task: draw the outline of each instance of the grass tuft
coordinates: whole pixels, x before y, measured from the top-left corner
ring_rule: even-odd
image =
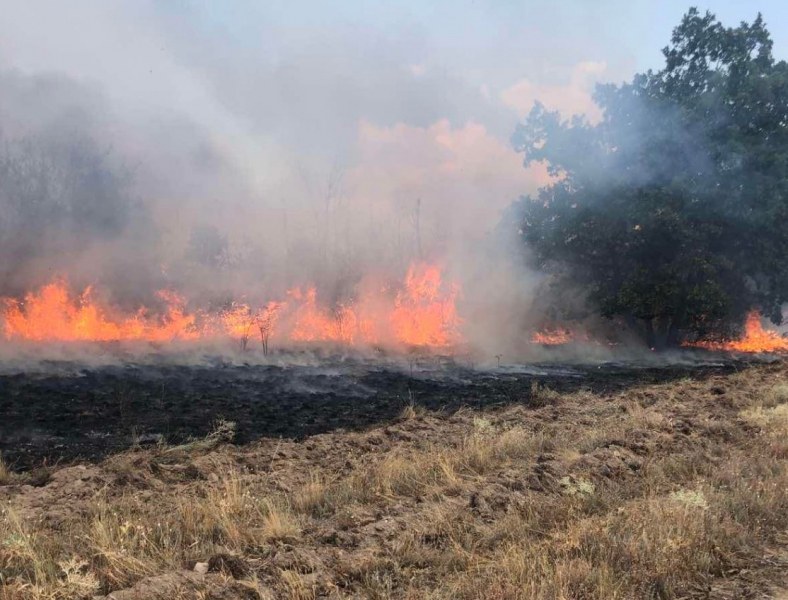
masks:
[[[14,479],[14,474],[6,464],[1,453],[0,455],[0,485],[6,485],[11,483]]]

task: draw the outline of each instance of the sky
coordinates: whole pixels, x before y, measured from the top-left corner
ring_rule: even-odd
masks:
[[[345,238],[359,237],[351,231],[394,229],[411,220],[416,200],[421,198],[426,234],[446,243],[493,229],[502,210],[520,194],[532,192],[549,179],[543,166],[524,168],[508,142],[516,124],[537,100],[567,116],[581,112],[593,121],[600,116],[590,97],[595,83],[628,81],[636,71],[661,67],[661,51],[689,4],[674,0],[407,1],[386,3],[357,0],[343,2],[162,0],[0,0],[0,131],[7,136],[76,125],[74,119],[138,167],[148,196],[160,198],[158,209],[169,216],[173,231],[207,223],[250,235],[278,209],[289,211],[292,227],[305,228],[325,203],[332,180],[342,180],[331,210],[344,211]],[[698,8],[712,10],[729,26],[763,13],[773,37],[777,58],[788,57],[788,3],[775,0],[754,1],[710,0]],[[272,239],[281,233],[279,225],[269,232]]]
[[[661,66],[660,50],[689,4],[682,1],[611,0],[451,1],[385,3],[356,0],[341,2],[150,0],[78,0],[73,2],[0,0],[0,66],[28,73],[56,72],[101,89],[120,113],[174,112],[201,122],[245,148],[237,153],[281,154],[281,145],[294,152],[343,156],[357,143],[359,132],[404,125],[425,130],[446,120],[454,131],[470,122],[482,125],[495,138],[506,142],[517,120],[536,98],[566,113],[593,112],[589,94],[595,82],[628,80],[634,72]],[[762,11],[774,37],[776,56],[788,56],[788,4],[775,0],[756,2],[717,0],[703,4],[731,26]]]

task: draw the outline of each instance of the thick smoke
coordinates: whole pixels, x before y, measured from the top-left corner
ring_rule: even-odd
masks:
[[[258,304],[295,286],[314,284],[328,304],[349,299],[370,273],[380,280],[401,281],[409,264],[422,260],[443,264],[446,277],[461,282],[459,304],[468,341],[487,356],[512,355],[528,347],[528,335],[542,320],[532,301],[542,278],[524,266],[517,240],[494,234],[502,211],[515,198],[550,181],[543,164],[525,169],[507,142],[525,92],[539,94],[539,86],[524,82],[494,93],[428,61],[431,40],[417,28],[367,32],[353,26],[290,28],[260,18],[256,34],[226,30],[200,10],[183,20],[182,9],[143,3],[61,5],[43,2],[50,25],[41,23],[33,4],[9,12],[24,35],[3,27],[0,48],[0,249],[5,260],[0,273],[0,295],[17,297],[61,275],[77,290],[89,285],[110,303],[132,309],[143,304],[155,307],[159,288],[179,290],[197,307],[220,307],[235,299]],[[603,76],[604,63],[589,63],[595,68],[571,68],[564,84],[551,83],[547,91],[559,97],[562,84],[585,110],[593,77]]]

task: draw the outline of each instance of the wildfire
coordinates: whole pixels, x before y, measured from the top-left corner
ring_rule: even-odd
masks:
[[[195,316],[185,313],[183,299],[174,293],[163,291],[158,294],[166,305],[164,316],[159,319],[149,318],[147,309],[141,308],[133,316],[117,317],[93,299],[91,287],[86,288],[79,297],[71,297],[65,280],[59,279],[41,288],[37,293],[28,293],[22,302],[5,298],[3,317],[6,337],[42,341],[47,340],[70,341],[94,341],[133,340],[162,341],[177,339],[195,339],[199,334],[194,328]]]
[[[246,348],[255,324],[255,318],[249,305],[245,304],[233,304],[230,308],[222,313],[220,317],[225,330],[230,336],[240,340],[243,348]]]
[[[165,310],[155,312],[144,306],[132,314],[126,314],[99,301],[89,286],[79,295],[71,294],[65,278],[57,279],[21,299],[5,298],[0,306],[5,338],[35,341],[138,341],[159,342],[229,337],[240,341],[243,348],[258,337],[266,355],[271,339],[281,343],[326,342],[349,345],[392,344],[445,348],[461,342],[460,323],[455,303],[459,292],[458,285],[443,283],[440,266],[417,264],[410,267],[402,285],[392,290],[378,286],[359,285],[360,292],[355,299],[328,304],[321,303],[316,288],[290,289],[282,300],[270,300],[258,310],[246,303],[236,303],[216,314],[187,310],[186,299],[170,291],[158,292]]]
[[[458,316],[455,301],[460,289],[454,283],[445,294],[442,289],[440,269],[434,266],[422,265],[409,268],[405,281],[405,288],[396,296],[394,309],[391,315],[391,321],[396,336],[399,341],[409,345],[419,345],[443,347],[457,343],[460,339],[458,328],[461,322]]]
[[[317,342],[332,342],[343,343],[351,345],[360,339],[371,343],[371,338],[364,334],[365,330],[354,306],[340,303],[332,308],[318,307],[315,288],[310,288],[303,292],[298,288],[287,293],[297,306],[295,314],[295,324],[289,338],[294,341]]]
[[[788,339],[773,331],[764,329],[761,322],[761,317],[758,311],[751,311],[747,316],[745,323],[745,330],[743,336],[737,340],[719,342],[709,341],[696,342],[688,345],[704,348],[709,350],[756,353],[788,352]]]
[[[560,345],[570,343],[573,339],[573,334],[567,329],[558,328],[554,329],[546,329],[534,333],[531,338],[531,342],[535,344],[548,345]]]

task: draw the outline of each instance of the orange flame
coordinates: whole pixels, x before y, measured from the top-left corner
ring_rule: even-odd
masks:
[[[573,334],[568,329],[558,328],[553,329],[545,329],[541,331],[533,333],[531,337],[531,342],[535,344],[548,345],[560,345],[570,343],[573,339]]]
[[[220,316],[223,325],[226,332],[232,337],[241,340],[244,349],[247,345],[255,323],[255,318],[249,305],[245,304],[233,304],[229,309],[224,311]]]
[[[132,315],[124,315],[96,301],[89,286],[80,296],[71,295],[65,279],[58,279],[34,292],[28,293],[23,300],[6,298],[0,302],[5,338],[38,341],[104,341],[133,340],[162,342],[172,340],[193,340],[222,336],[241,340],[243,349],[259,333],[260,342],[267,354],[269,341],[275,336],[282,342],[334,343],[351,345],[400,344],[445,348],[461,342],[460,323],[455,303],[460,288],[455,284],[443,284],[439,266],[415,265],[409,269],[401,290],[395,294],[384,289],[373,292],[370,285],[360,287],[366,290],[357,299],[328,307],[320,305],[315,287],[289,290],[286,301],[270,301],[257,311],[245,303],[235,303],[221,313],[187,312],[185,299],[170,291],[158,292],[166,308],[159,317],[152,316],[149,309],[141,308]]]
[[[751,311],[747,316],[745,323],[745,330],[743,336],[737,340],[719,342],[711,341],[704,341],[692,343],[686,345],[704,348],[710,350],[755,353],[788,352],[788,340],[777,332],[764,329],[761,322],[761,317],[758,311]]]
[[[280,312],[286,308],[286,302],[269,301],[255,316],[255,323],[260,331],[261,336],[269,337],[273,334]]]
[[[450,286],[447,291],[442,290],[441,273],[440,268],[430,265],[419,265],[410,267],[405,280],[405,288],[396,296],[394,309],[391,314],[391,321],[397,340],[408,345],[445,347],[457,343],[460,339],[458,328],[461,322],[458,316],[455,302],[460,288],[455,284]]]
[[[146,309],[141,309],[131,317],[113,318],[108,311],[93,300],[91,287],[86,288],[79,297],[72,297],[64,280],[60,279],[42,287],[37,294],[29,293],[22,302],[5,298],[4,325],[6,337],[40,341],[47,340],[70,341],[108,341],[125,339],[134,340],[161,341],[176,339],[194,339],[200,335],[194,328],[195,316],[185,313],[183,299],[171,292],[158,292],[167,307],[164,317],[158,320],[148,318]]]
[[[363,338],[361,324],[355,309],[352,305],[338,304],[333,309],[321,307],[317,305],[315,288],[309,288],[303,292],[297,288],[287,293],[296,302],[295,325],[289,337],[294,341],[317,342],[333,342],[351,344]]]

